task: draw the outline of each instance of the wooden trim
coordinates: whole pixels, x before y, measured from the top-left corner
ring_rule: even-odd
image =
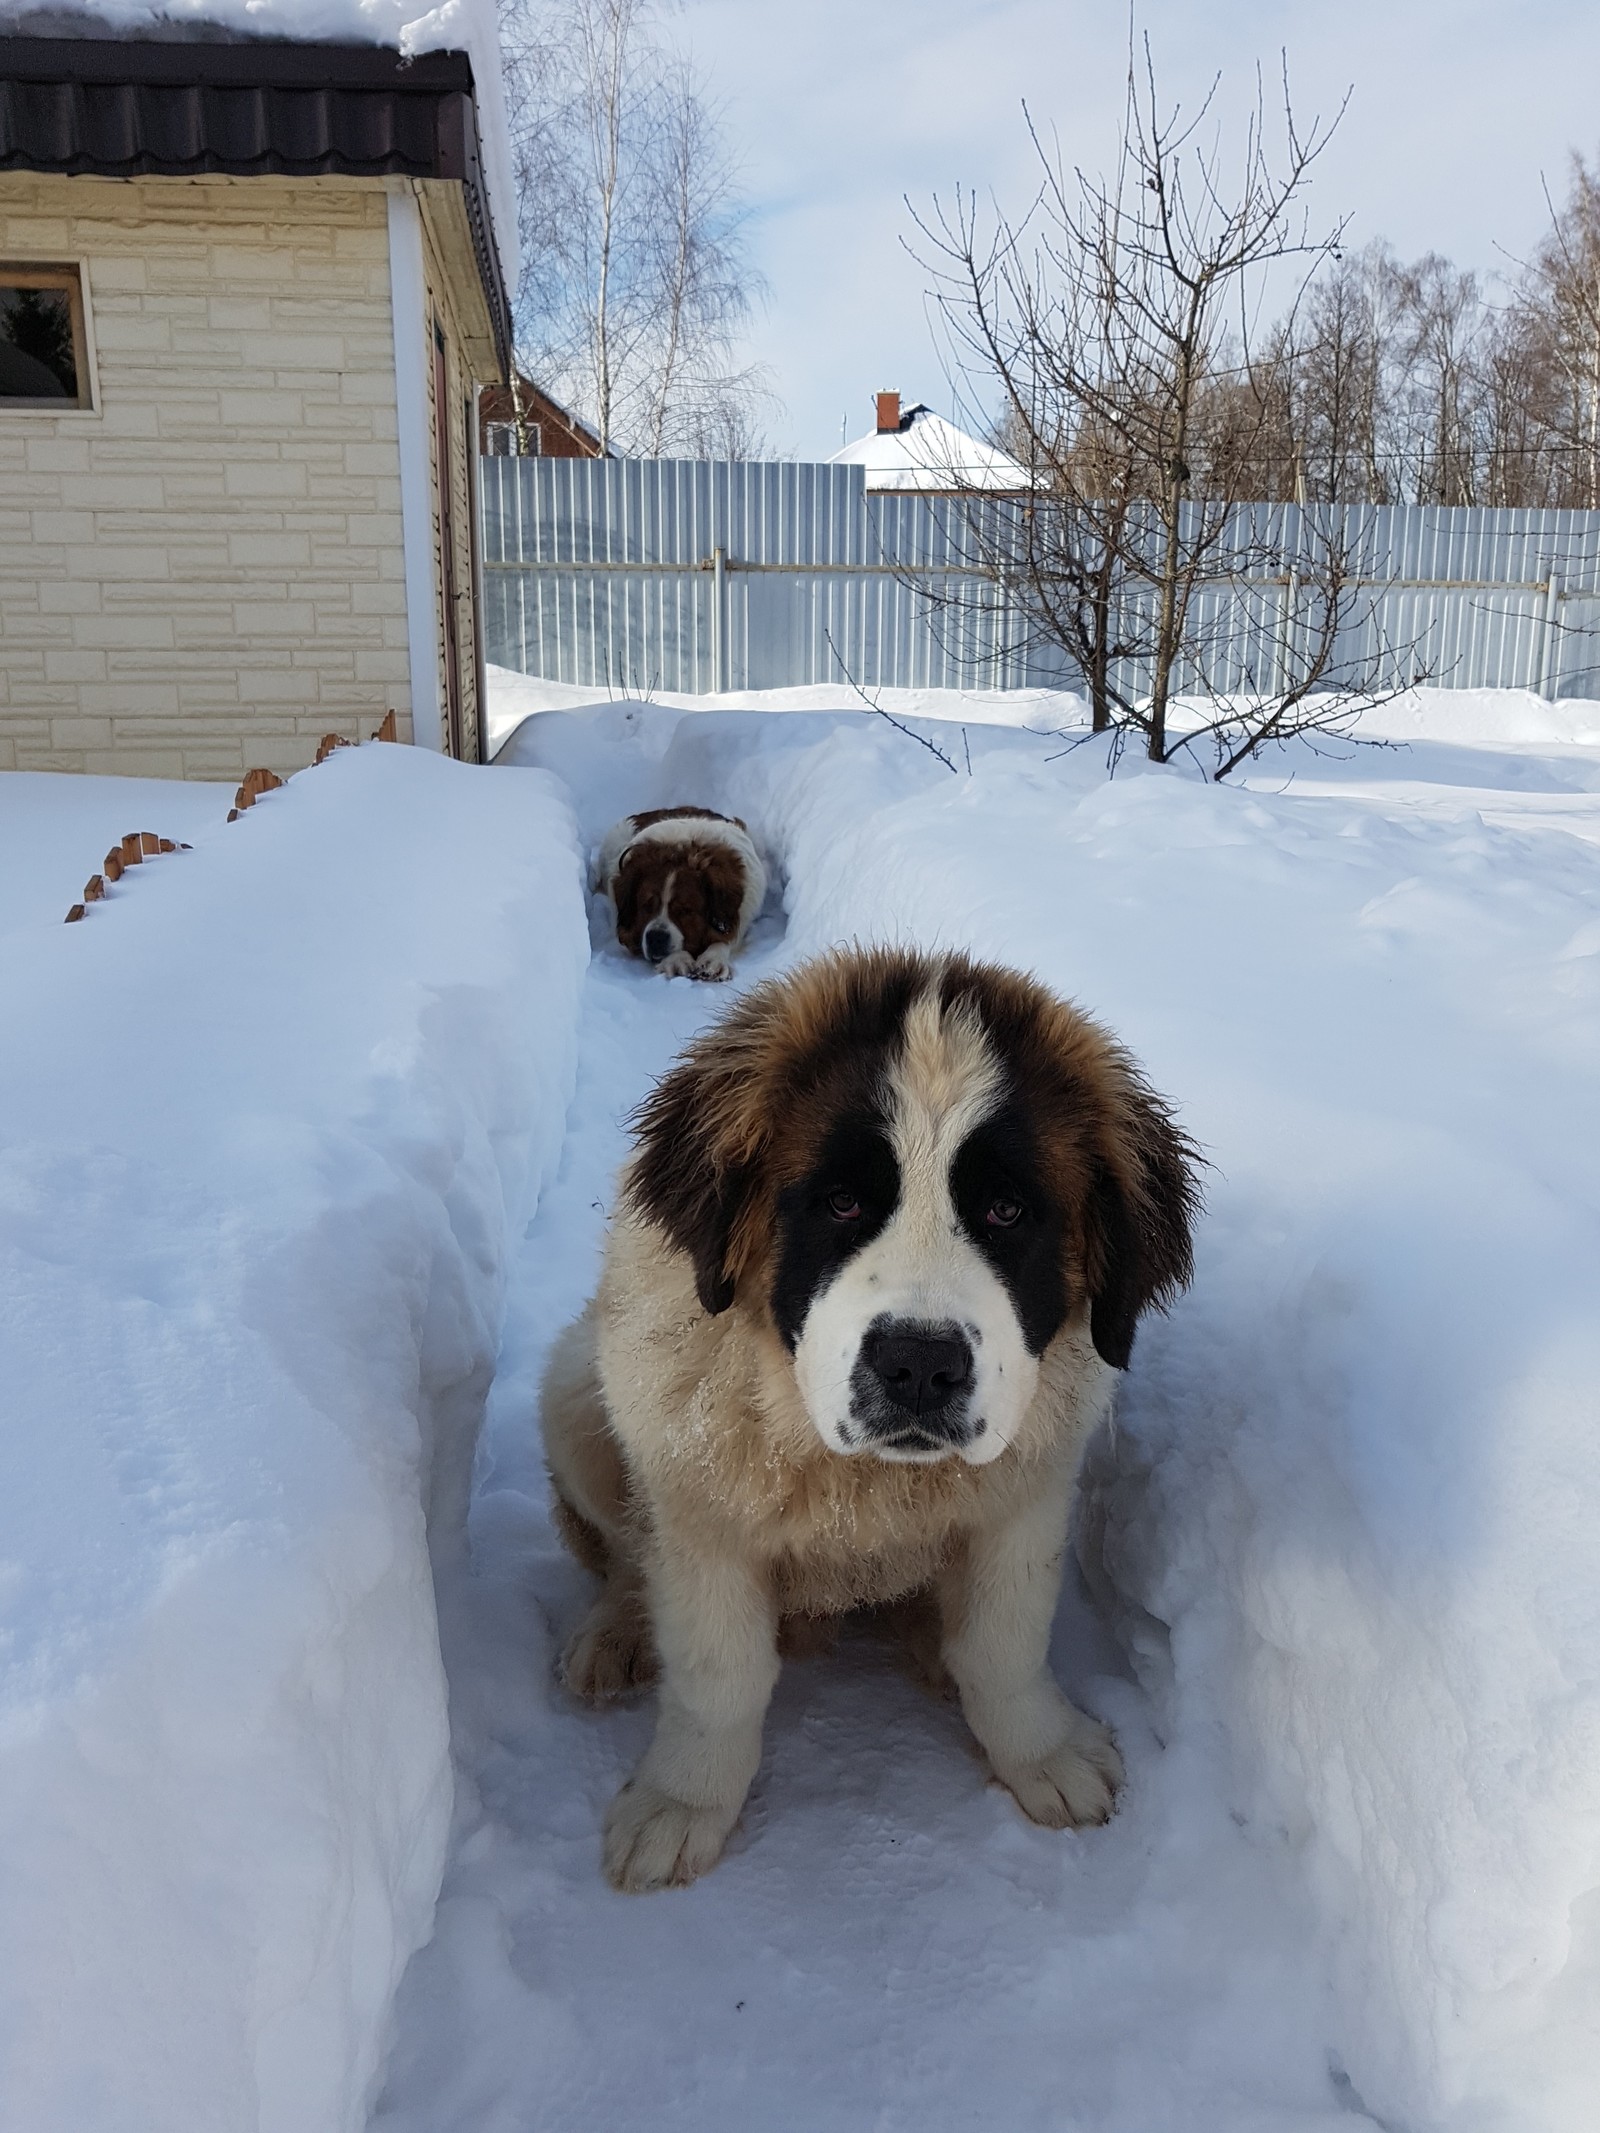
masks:
[[[441,321],[435,313],[431,320],[434,381],[435,451],[437,505],[439,517],[439,569],[444,662],[446,748],[453,759],[464,759],[464,733],[459,632],[455,513],[451,454],[448,345]]]
[[[11,412],[65,415],[97,411],[91,336],[87,316],[87,272],[85,262],[33,261],[0,258],[0,287],[61,291],[68,295],[77,398],[0,396],[0,415]]]

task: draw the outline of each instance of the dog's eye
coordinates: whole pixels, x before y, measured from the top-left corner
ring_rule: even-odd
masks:
[[[828,1194],[827,1206],[834,1219],[841,1222],[852,1222],[860,1219],[861,1210],[857,1196],[847,1189],[839,1188]]]
[[[986,1217],[988,1226],[992,1228],[1007,1229],[1015,1225],[1023,1213],[1022,1205],[1013,1199],[1002,1197],[991,1204]]]

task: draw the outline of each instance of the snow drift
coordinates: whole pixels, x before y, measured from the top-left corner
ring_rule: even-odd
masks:
[[[425,1521],[444,1554],[459,1548],[474,1433],[498,1341],[503,1256],[558,1151],[573,1065],[574,1004],[588,949],[571,817],[548,779],[479,774],[405,748],[344,750],[227,825],[129,876],[76,927],[23,914],[0,938],[10,1040],[0,1055],[1,1573],[5,1597],[0,1683],[0,2085],[7,2125],[114,2133],[319,2133],[363,2124],[399,1972],[430,1926],[451,1808],[447,1724]],[[80,882],[104,848],[100,780],[83,785]],[[162,790],[127,782],[113,833],[140,826]],[[0,779],[0,816],[30,807],[31,779]]]
[[[1251,792],[1129,763],[1120,775],[1035,733],[942,729],[957,774],[882,721],[861,716],[674,715],[631,704],[526,725],[502,759],[548,764],[604,813],[691,797],[744,815],[784,868],[792,954],[856,937],[956,944],[1030,968],[1110,1022],[1144,1060],[1213,1163],[1194,1291],[1141,1335],[1114,1439],[1096,1450],[1082,1540],[1086,1568],[1138,1663],[1185,1797],[1220,1799],[1306,1925],[1305,1974],[1282,1983],[1282,2007],[1332,1981],[1325,2041],[1329,2103],[1397,2127],[1580,2133],[1600,2114],[1592,2013],[1600,1984],[1600,1445],[1594,1390],[1600,1382],[1600,1141],[1592,1122],[1600,1027],[1600,765],[1570,748],[1524,757],[1420,740],[1406,755],[1266,764]]]

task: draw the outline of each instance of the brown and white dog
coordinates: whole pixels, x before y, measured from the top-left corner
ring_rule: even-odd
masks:
[[[629,815],[609,830],[599,855],[599,882],[615,906],[617,938],[629,952],[644,958],[664,975],[725,981],[731,974],[733,956],[764,901],[767,885],[766,869],[744,823],[704,808],[679,806]]]
[[[1026,976],[959,957],[860,949],[836,953],[755,989],[691,1046],[640,1109],[597,1298],[557,1344],[543,1387],[544,1439],[564,1538],[606,1583],[563,1659],[569,1687],[593,1699],[662,1677],[655,1739],[606,1819],[604,1866],[616,1887],[638,1891],[691,1880],[719,1858],[758,1764],[764,1713],[778,1673],[779,1624],[923,1594],[937,1609],[943,1663],[995,1774],[1033,1820],[1055,1828],[1096,1823],[1110,1815],[1122,1767],[1108,1730],[1072,1705],[1048,1672],[1047,1653],[1081,1448],[1108,1408],[1142,1312],[1171,1298],[1190,1278],[1195,1154],[1128,1055],[1095,1024]]]

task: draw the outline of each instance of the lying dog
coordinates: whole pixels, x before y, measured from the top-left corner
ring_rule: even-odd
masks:
[[[674,807],[630,815],[610,829],[600,852],[599,881],[614,905],[618,939],[630,953],[641,956],[665,975],[724,981],[731,975],[732,958],[765,898],[768,876],[744,822],[697,807]]]
[[[1069,1703],[1047,1668],[1079,1452],[1108,1407],[1142,1311],[1171,1297],[1190,1277],[1194,1153],[1128,1056],[1093,1023],[1024,976],[959,957],[877,950],[836,953],[756,989],[693,1045],[642,1106],[597,1298],[557,1344],[543,1390],[543,1431],[562,1533],[606,1585],[563,1661],[568,1684],[590,1698],[663,1676],[654,1742],[608,1812],[603,1856],[611,1882],[631,1891],[690,1881],[718,1860],[756,1769],[782,1617],[823,1617],[921,1592],[937,1602],[944,1664],[994,1772],[1033,1820],[1054,1828],[1099,1823],[1110,1814],[1122,1767],[1108,1731]]]

